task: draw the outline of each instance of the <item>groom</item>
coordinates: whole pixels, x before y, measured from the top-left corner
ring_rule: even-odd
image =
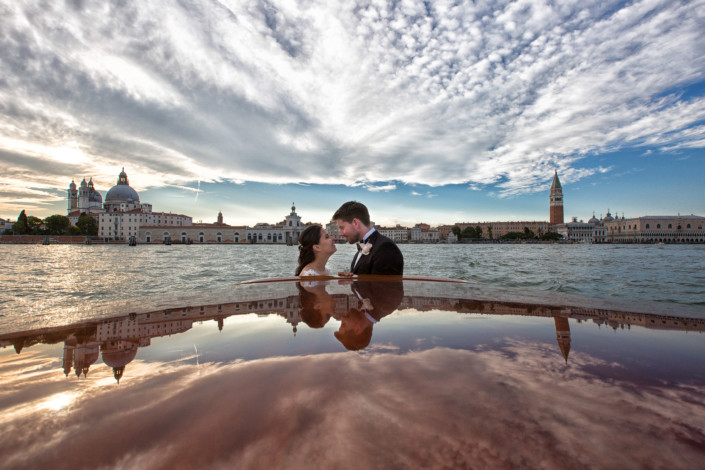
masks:
[[[403,275],[403,254],[392,240],[384,236],[371,227],[369,212],[364,204],[354,201],[350,201],[343,204],[335,213],[332,218],[337,224],[340,235],[344,236],[349,244],[358,243],[358,251],[351,264],[350,273],[340,272],[340,276],[349,276],[355,274]]]

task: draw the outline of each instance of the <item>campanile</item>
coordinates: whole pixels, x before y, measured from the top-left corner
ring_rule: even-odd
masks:
[[[550,191],[550,214],[549,223],[553,225],[556,224],[564,224],[563,199],[562,189],[556,169]]]

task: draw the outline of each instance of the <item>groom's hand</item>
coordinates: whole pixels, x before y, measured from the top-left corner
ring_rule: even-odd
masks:
[[[338,276],[343,277],[353,277],[354,275],[353,273],[349,272],[340,272],[339,271]]]

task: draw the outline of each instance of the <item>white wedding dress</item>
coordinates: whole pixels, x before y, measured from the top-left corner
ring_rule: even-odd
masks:
[[[309,268],[310,269],[304,269],[300,274],[301,277],[306,276],[329,276],[331,275],[328,269],[321,273]]]

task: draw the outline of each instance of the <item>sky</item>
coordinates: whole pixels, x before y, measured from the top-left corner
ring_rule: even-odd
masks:
[[[15,220],[21,210],[39,217],[66,213],[66,191],[72,180],[92,179],[104,197],[123,167],[142,202],[151,203],[155,211],[182,213],[212,223],[221,210],[226,223],[237,225],[282,221],[294,202],[303,221],[325,222],[345,200],[365,202],[377,225],[447,224],[466,221],[548,220],[548,193],[555,170],[563,186],[566,218],[586,219],[609,211],[631,218],[646,215],[705,214],[705,1],[468,1],[258,0],[122,1],[0,1],[0,217]]]

